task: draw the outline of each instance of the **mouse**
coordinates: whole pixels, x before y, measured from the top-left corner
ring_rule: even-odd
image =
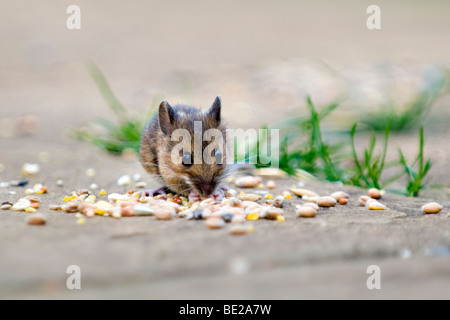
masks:
[[[211,129],[219,130],[226,142],[226,126],[221,116],[221,97],[217,96],[209,109],[205,111],[185,104],[170,105],[168,101],[164,100],[160,103],[158,112],[147,124],[142,132],[140,146],[140,161],[146,172],[158,180],[164,187],[146,190],[142,193],[148,196],[171,193],[186,197],[191,201],[197,201],[207,198],[212,198],[217,201],[221,201],[225,197],[225,192],[229,189],[223,182],[228,172],[226,164],[226,147],[221,148],[217,147],[207,149],[211,154],[213,161],[198,161],[203,154],[196,154],[200,149],[196,149],[194,138],[195,134],[194,128],[199,131],[197,124],[201,124],[202,137],[206,130]],[[190,140],[182,150],[174,150],[181,141],[172,138],[177,129],[183,129],[190,134]],[[202,153],[208,148],[210,141],[201,141],[200,146]],[[172,159],[173,154],[180,157],[177,162]]]

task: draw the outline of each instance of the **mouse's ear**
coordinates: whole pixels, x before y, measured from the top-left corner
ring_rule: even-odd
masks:
[[[164,100],[160,103],[159,110],[159,124],[162,132],[166,135],[170,134],[172,130],[175,117],[175,112],[168,102]]]
[[[221,100],[220,96],[217,96],[214,101],[208,113],[210,117],[217,121],[217,124],[220,124],[221,120]]]

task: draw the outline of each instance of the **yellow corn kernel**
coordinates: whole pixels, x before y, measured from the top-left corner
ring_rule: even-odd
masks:
[[[283,215],[279,215],[278,214],[277,219],[279,222],[284,222],[285,221],[285,217]]]
[[[265,198],[268,199],[273,199],[273,195],[269,193],[266,195],[265,194]]]
[[[25,209],[25,212],[30,213],[35,213],[36,211],[36,209],[32,207],[29,207]]]
[[[259,219],[259,215],[256,213],[253,212],[251,213],[247,216],[247,220],[248,220],[252,221],[257,220]]]
[[[91,203],[93,204],[95,202],[96,198],[96,196],[94,195],[89,195],[85,200],[86,203]]]
[[[85,224],[85,219],[81,217],[77,219],[77,224],[81,225]]]
[[[107,194],[107,192],[103,189],[102,188],[99,192],[99,196],[103,196]]]
[[[249,233],[253,233],[255,229],[254,228],[253,226],[249,226],[248,231]]]

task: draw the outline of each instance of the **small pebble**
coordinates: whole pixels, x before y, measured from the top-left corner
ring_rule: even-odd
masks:
[[[64,185],[64,181],[62,179],[58,179],[56,182],[56,185],[59,187],[63,187]]]

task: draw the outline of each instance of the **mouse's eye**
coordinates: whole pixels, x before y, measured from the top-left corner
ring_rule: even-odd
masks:
[[[218,150],[216,150],[214,154],[215,160],[217,165],[218,164],[222,164],[223,162],[223,157],[222,153]]]
[[[192,155],[189,153],[184,153],[182,156],[182,161],[183,165],[187,166],[191,166],[192,164]]]

